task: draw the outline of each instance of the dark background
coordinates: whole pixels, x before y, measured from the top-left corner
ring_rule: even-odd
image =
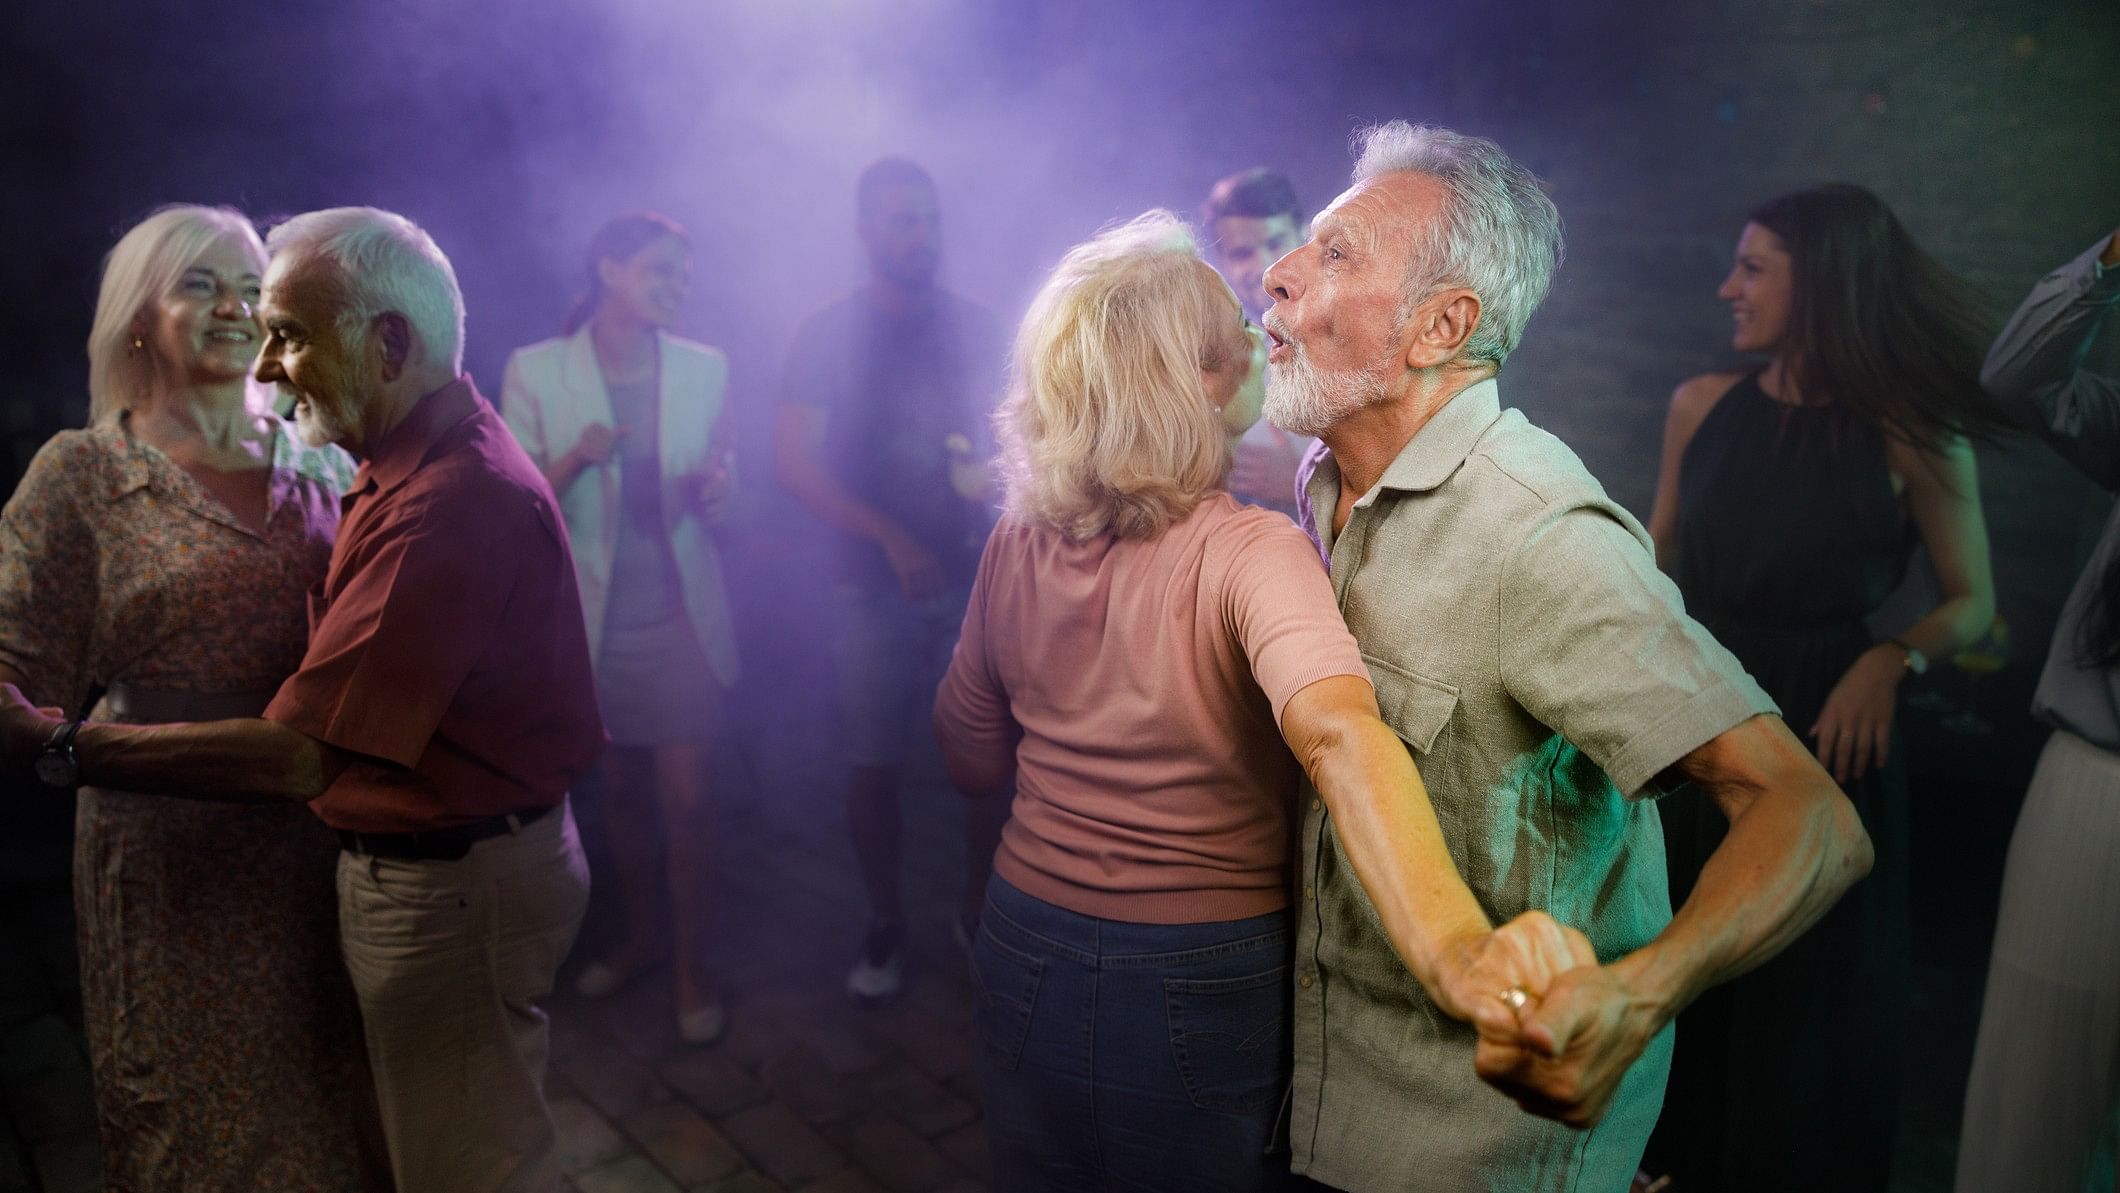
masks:
[[[816,534],[771,483],[767,442],[777,377],[794,322],[859,279],[850,190],[861,166],[889,151],[930,165],[945,202],[947,282],[1012,319],[1057,254],[1104,222],[1159,205],[1190,211],[1217,176],[1258,163],[1285,169],[1314,208],[1343,186],[1352,127],[1401,116],[1492,136],[1546,179],[1567,223],[1568,260],[1504,380],[1504,397],[1569,442],[1620,501],[1646,517],[1666,396],[1688,374],[1730,363],[1727,310],[1713,295],[1747,210],[1779,192],[1835,179],[1876,189],[1931,252],[1989,295],[1999,322],[2036,277],[2120,225],[2120,7],[2107,0],[1773,0],[1282,5],[942,0],[617,0],[597,4],[435,2],[16,4],[2,12],[4,168],[6,383],[0,390],[0,493],[48,435],[85,417],[85,343],[101,255],[124,228],[166,201],[231,203],[261,217],[351,202],[395,208],[425,225],[456,263],[469,310],[467,365],[493,397],[507,352],[551,334],[582,282],[581,245],[613,213],[653,206],[691,227],[695,294],[680,330],[730,353],[734,430],[749,485],[728,543],[751,678],[745,732],[754,773],[797,764],[821,716],[812,605]],[[1942,665],[1906,726],[1918,811],[1921,986],[1909,1003],[1938,1038],[1906,1147],[1954,1128],[2003,846],[2041,734],[2022,714],[2056,609],[2110,502],[2041,449],[2020,443],[1983,453],[1983,483],[2012,663],[1973,694],[1989,734],[1943,729],[1972,682]]]

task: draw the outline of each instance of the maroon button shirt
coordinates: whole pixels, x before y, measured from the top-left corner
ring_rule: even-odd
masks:
[[[375,833],[422,831],[556,805],[605,744],[569,546],[551,489],[467,376],[426,397],[375,448],[344,499],[341,527],[325,579],[310,595],[310,641],[304,660],[266,709],[265,717],[360,756],[311,806],[333,828]]]

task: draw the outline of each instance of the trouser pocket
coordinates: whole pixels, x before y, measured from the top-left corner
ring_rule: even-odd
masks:
[[[1015,1071],[1028,1033],[1045,962],[998,940],[986,922],[982,922],[972,951],[976,1028],[980,1044],[995,1065],[1006,1071]]]
[[[1172,1054],[1190,1100],[1198,1109],[1234,1113],[1253,1113],[1273,1103],[1281,1094],[1284,1078],[1285,1023],[1290,1007],[1288,966],[1278,965],[1251,975],[1213,979],[1164,978],[1164,988]]]

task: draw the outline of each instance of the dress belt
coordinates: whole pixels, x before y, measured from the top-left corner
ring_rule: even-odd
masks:
[[[163,724],[179,722],[198,722],[257,717],[262,713],[278,689],[207,692],[152,688],[126,683],[112,683],[106,688],[90,719],[129,724]]]
[[[403,833],[363,833],[336,829],[342,849],[355,855],[402,860],[462,860],[476,842],[514,832],[543,818],[558,805],[554,805],[521,812],[495,816],[445,828]]]

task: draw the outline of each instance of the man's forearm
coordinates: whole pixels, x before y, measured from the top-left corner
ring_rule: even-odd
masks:
[[[74,739],[81,783],[100,787],[202,799],[269,797],[307,801],[321,795],[343,765],[335,762],[330,748],[298,731],[265,719],[248,718],[213,722],[142,726],[89,723]]]
[[[783,483],[818,519],[833,529],[882,544],[887,537],[904,533],[897,525],[881,513],[846,493],[840,486],[818,473],[797,471],[784,475]]]
[[[1668,1019],[1705,990],[1767,961],[1814,924],[1871,865],[1872,849],[1852,804],[1778,718],[1757,717],[1699,750],[1682,765],[1731,816],[1729,832],[1703,869],[1690,897],[1654,942],[1614,963],[1636,988],[1649,993]]]

